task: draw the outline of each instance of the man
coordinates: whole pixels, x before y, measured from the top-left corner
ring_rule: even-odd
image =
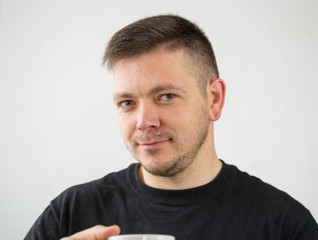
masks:
[[[224,103],[225,83],[220,79],[214,54],[210,43],[204,34],[196,25],[181,17],[170,15],[161,15],[140,20],[122,29],[112,37],[105,52],[104,61],[114,72],[114,98],[120,130],[127,147],[139,162],[119,172],[110,174],[99,180],[70,188],[53,200],[28,233],[26,239],[93,239],[104,240],[110,236],[119,234],[146,233],[174,235],[178,240],[195,239],[318,239],[318,227],[310,212],[290,196],[220,160],[216,154],[214,146],[213,122],[219,119]]]

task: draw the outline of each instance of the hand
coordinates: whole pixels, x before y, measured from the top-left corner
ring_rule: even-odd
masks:
[[[117,235],[120,233],[120,229],[117,225],[106,227],[107,226],[97,225],[93,227],[82,231],[75,234],[71,236],[60,239],[61,240],[106,240],[111,236]]]

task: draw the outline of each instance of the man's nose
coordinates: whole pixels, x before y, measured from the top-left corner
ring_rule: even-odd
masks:
[[[136,125],[137,129],[142,130],[146,130],[150,128],[159,128],[160,126],[160,122],[158,110],[157,111],[156,107],[151,104],[143,104],[139,106],[137,116],[137,123]]]

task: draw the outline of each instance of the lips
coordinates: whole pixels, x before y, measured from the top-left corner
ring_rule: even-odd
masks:
[[[143,148],[147,150],[150,150],[157,149],[162,147],[166,144],[170,142],[170,139],[165,139],[163,140],[159,140],[147,142],[138,142],[138,146]]]

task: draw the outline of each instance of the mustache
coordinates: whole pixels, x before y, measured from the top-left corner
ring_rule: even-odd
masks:
[[[157,131],[148,132],[144,132],[137,134],[132,138],[133,142],[133,143],[137,145],[137,144],[146,142],[157,141],[164,140],[172,138],[171,134],[170,133],[156,130]]]

